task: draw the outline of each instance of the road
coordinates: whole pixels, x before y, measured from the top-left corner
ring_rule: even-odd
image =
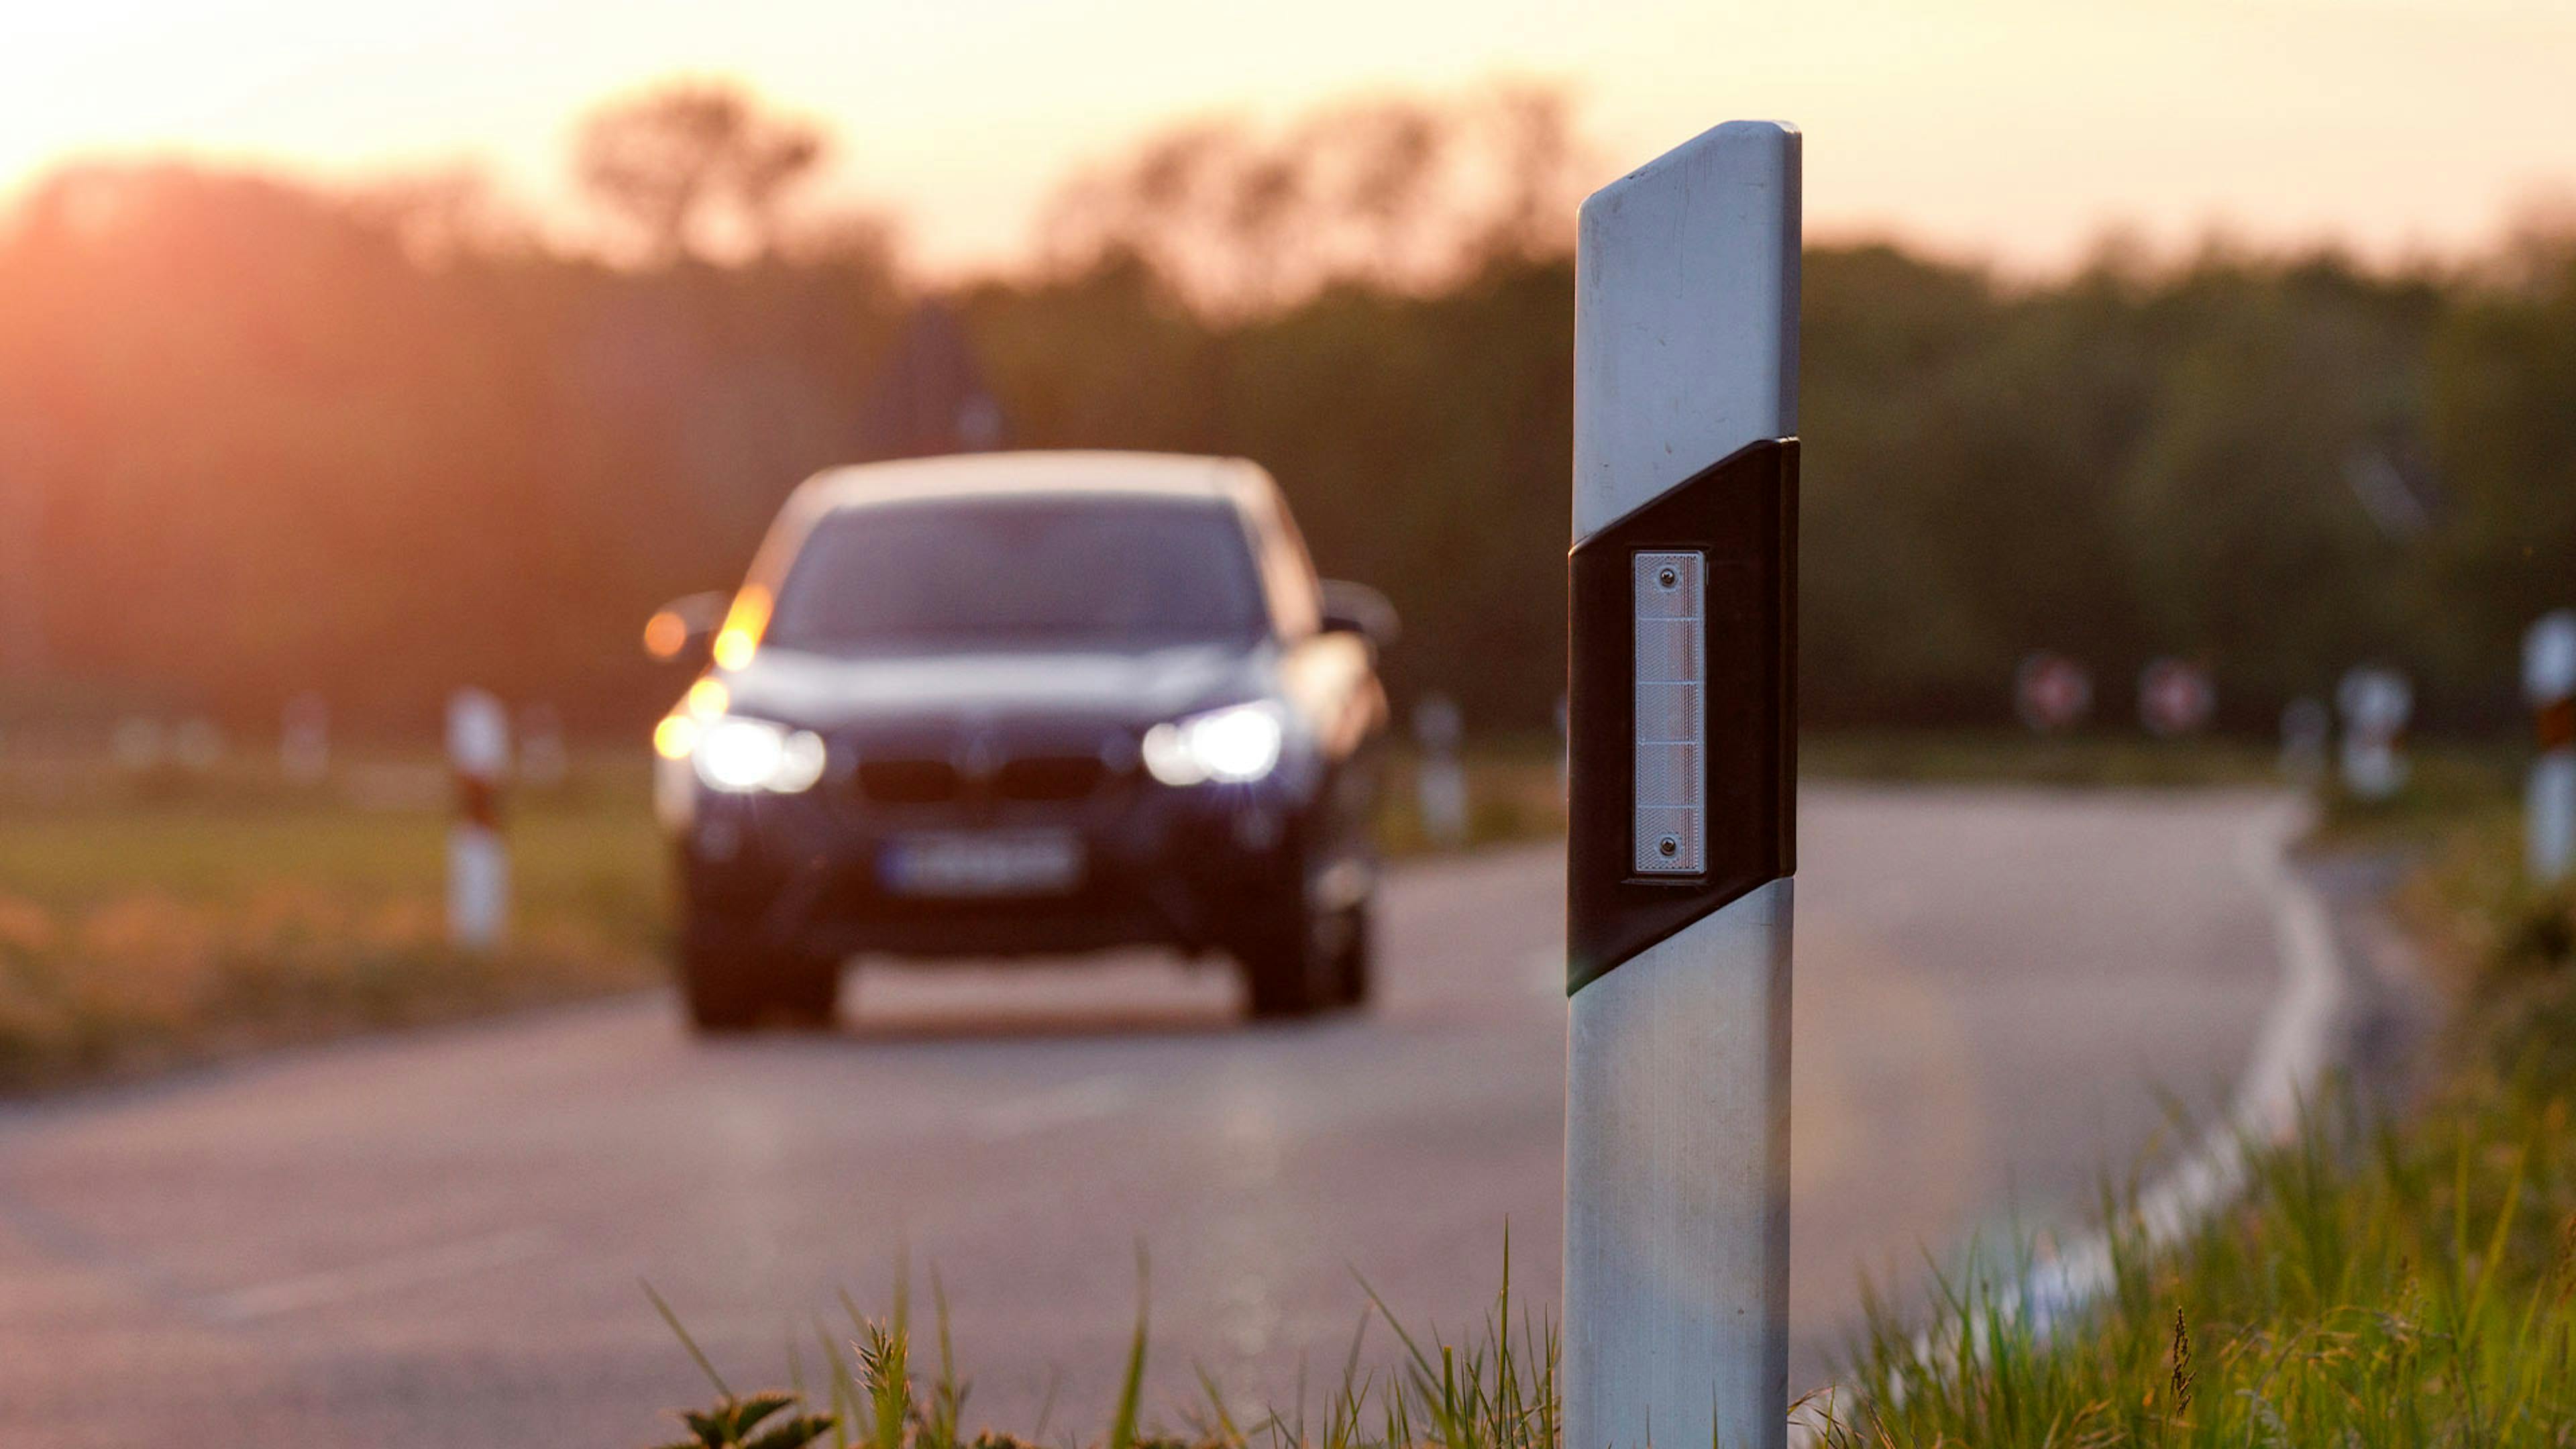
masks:
[[[1139,956],[1068,973],[862,971],[841,1033],[694,1044],[658,994],[298,1053],[0,1112],[0,1439],[11,1445],[614,1446],[670,1438],[658,1410],[703,1397],[702,1382],[636,1287],[649,1278],[739,1384],[785,1380],[786,1350],[845,1287],[873,1311],[908,1248],[919,1299],[936,1267],[972,1386],[969,1422],[1096,1435],[1133,1317],[1138,1244],[1150,1254],[1155,1409],[1176,1421],[1200,1365],[1246,1401],[1336,1379],[1370,1281],[1404,1317],[1453,1337],[1488,1308],[1510,1226],[1515,1286],[1552,1304],[1559,1214],[1563,1015],[1559,852],[1531,847],[1403,867],[1383,902],[1383,992],[1370,1013],[1313,1026],[1248,1029],[1235,1020],[1231,980]],[[2280,977],[2270,905],[2246,862],[2286,807],[2257,794],[2072,794],[1809,787],[1802,810],[1793,1190],[1796,1377],[1819,1382],[1868,1270],[1902,1279],[1971,1238],[2063,1221],[2167,1133],[2160,1089],[2206,1106],[2242,1071]]]

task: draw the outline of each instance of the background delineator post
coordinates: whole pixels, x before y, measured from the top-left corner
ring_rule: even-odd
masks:
[[[1467,790],[1459,750],[1464,726],[1458,706],[1443,693],[1424,696],[1413,709],[1412,724],[1419,751],[1416,766],[1417,806],[1425,836],[1438,845],[1453,846],[1465,843],[1469,828]]]
[[[2405,675],[2391,667],[2364,665],[2349,669],[2339,682],[2335,700],[2343,731],[2339,756],[2342,787],[2356,799],[2373,802],[2390,800],[2403,788],[2411,770],[2400,745],[2413,708],[2413,688]]]
[[[510,730],[507,712],[498,699],[483,690],[469,688],[452,695],[447,718],[447,745],[455,784],[457,813],[450,830],[448,849],[448,914],[450,942],[461,949],[479,951],[497,948],[505,933],[509,906],[508,859],[499,824],[501,793],[510,768]]]
[[[1789,1008],[1794,802],[1796,400],[1800,225],[1800,139],[1789,126],[1738,121],[1709,131],[1597,193],[1584,204],[1579,241],[1569,695],[1570,829],[1564,1440],[1569,1449],[1640,1449],[1647,1443],[1774,1449],[1785,1441]]]
[[[2535,882],[2554,883],[2576,870],[2576,610],[2558,610],[2533,623],[2524,640],[2524,681],[2526,698],[2534,712],[2536,753],[2527,785],[2527,870]]]

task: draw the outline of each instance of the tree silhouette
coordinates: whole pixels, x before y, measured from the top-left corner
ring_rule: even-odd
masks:
[[[765,112],[747,95],[722,83],[679,82],[601,107],[584,122],[576,142],[576,174],[595,202],[636,238],[649,265],[662,266],[688,256],[717,261],[765,256],[779,245],[782,203],[814,173],[829,149],[825,133],[809,122]]]

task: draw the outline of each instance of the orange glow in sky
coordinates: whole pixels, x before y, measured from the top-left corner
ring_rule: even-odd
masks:
[[[1628,165],[1730,115],[1790,118],[1807,131],[1807,213],[1817,234],[1881,231],[2041,269],[2062,264],[2115,224],[2171,246],[2218,224],[2255,243],[2341,238],[2372,257],[2461,250],[2491,237],[2520,205],[2576,191],[2576,4],[2539,0],[1324,0],[1257,6],[1190,0],[247,0],[0,0],[0,187],[14,188],[70,156],[183,153],[351,180],[391,170],[477,165],[525,200],[563,212],[571,124],[594,101],[675,74],[732,76],[838,132],[831,191],[896,211],[918,262],[937,272],[1012,259],[1028,240],[1032,213],[1065,173],[1178,118],[1228,111],[1265,119],[1362,92],[1459,89],[1495,75],[1558,80],[1576,92],[1586,130],[1608,160]]]

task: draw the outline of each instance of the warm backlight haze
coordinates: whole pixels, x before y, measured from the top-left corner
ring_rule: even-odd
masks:
[[[1066,174],[1183,115],[1280,116],[1338,95],[1464,87],[1501,74],[1566,84],[1601,155],[1635,160],[1727,115],[1781,115],[1809,131],[1808,216],[1819,235],[1886,230],[1932,246],[2042,269],[2065,262],[2113,226],[2173,246],[2216,226],[2258,244],[2340,239],[2375,259],[2458,252],[2492,237],[2517,209],[2576,189],[2575,7],[2542,0],[2175,0],[2069,5],[2030,0],[1753,4],[1650,0],[1312,0],[1299,6],[1212,6],[1193,0],[740,0],[479,0],[352,6],[334,0],[6,0],[0,25],[0,188],[72,158],[176,153],[342,179],[470,165],[559,216],[571,214],[564,156],[576,118],[600,99],[679,73],[729,76],[838,132],[829,192],[899,214],[917,262],[937,272],[1016,259],[1041,203]]]

